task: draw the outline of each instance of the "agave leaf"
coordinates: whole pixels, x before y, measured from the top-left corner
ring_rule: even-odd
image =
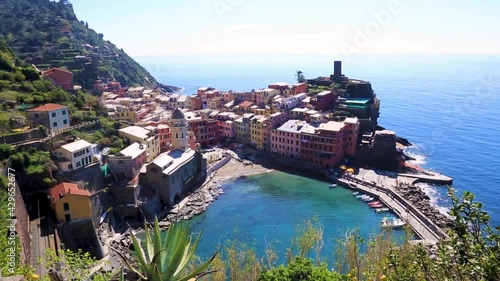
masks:
[[[145,223],[145,246],[147,255],[146,259],[148,263],[151,263],[152,260],[156,253],[155,254],[155,250],[153,247],[152,236],[148,226]]]
[[[159,224],[157,217],[155,217],[154,228],[153,242],[154,244],[155,257],[152,259],[157,261],[154,263],[156,263],[160,271],[163,267],[164,259],[164,250],[162,249],[162,245],[161,238],[162,234],[160,229]],[[157,258],[158,254],[161,254],[161,256]]]
[[[181,223],[177,225],[174,225],[174,228],[169,228],[168,232],[170,232],[171,236],[172,239],[167,240],[165,245],[163,246],[167,248],[166,261],[169,267],[173,266],[172,265],[172,260],[174,259],[175,255],[175,254],[179,249],[183,247],[183,243],[182,242],[184,239],[186,235],[186,230],[182,224]]]
[[[185,268],[188,263],[193,257],[199,242],[202,234],[202,232],[200,232],[197,237],[197,238],[192,246],[190,246],[191,239],[186,247],[188,249],[188,253],[186,253],[182,263],[179,266],[179,267],[174,275],[176,275]]]
[[[180,262],[177,267],[173,275],[176,276],[178,276],[190,260],[188,258],[190,250],[190,242],[188,242],[185,246],[181,257]]]
[[[179,232],[178,236],[180,236],[180,237],[176,246],[176,249],[174,253],[170,258],[169,266],[168,267],[166,272],[166,276],[175,276],[174,274],[177,270],[177,269],[182,262],[184,257],[184,253],[189,244],[188,237],[183,235]]]
[[[136,274],[142,279],[146,280],[147,278],[140,272],[134,268],[132,266],[129,262],[128,260],[123,254],[112,247],[110,245],[110,249],[111,249],[117,253],[123,260],[124,261],[127,268],[132,271]],[[122,270],[122,274],[123,276],[123,272]]]
[[[218,253],[218,251],[216,251],[212,257],[204,263],[192,271],[192,272],[185,276],[177,280],[178,281],[187,281],[192,278],[196,277],[201,274],[203,274],[203,271],[208,268],[208,267],[212,262],[215,258]]]
[[[148,263],[146,260],[144,251],[141,245],[131,230],[131,239],[133,243],[135,251],[135,255],[137,258],[141,268],[144,270],[147,268],[148,264]]]

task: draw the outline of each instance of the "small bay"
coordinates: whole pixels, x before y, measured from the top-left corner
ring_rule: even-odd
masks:
[[[380,225],[381,218],[390,214],[378,214],[364,202],[354,197],[350,189],[339,186],[330,189],[328,182],[292,174],[276,171],[267,173],[245,177],[223,184],[224,194],[203,214],[193,219],[193,231],[198,232],[203,230],[203,236],[198,249],[198,255],[206,257],[216,249],[227,244],[229,240],[244,243],[255,248],[259,255],[263,255],[267,245],[271,243],[277,252],[283,254],[290,245],[291,239],[296,236],[296,229],[305,222],[314,218],[324,227],[324,245],[322,254],[327,257],[331,257],[337,239],[342,239],[348,231],[358,229],[362,237],[366,238],[382,232]],[[405,230],[393,230],[392,236],[396,239],[403,239],[405,235]]]

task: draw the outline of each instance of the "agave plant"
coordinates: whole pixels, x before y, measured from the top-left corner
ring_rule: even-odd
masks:
[[[182,222],[171,225],[164,235],[160,230],[158,220],[155,219],[153,230],[149,230],[146,224],[144,237],[139,239],[131,232],[131,237],[135,252],[134,254],[137,262],[137,268],[134,268],[127,259],[123,257],[128,268],[143,280],[160,281],[190,281],[212,272],[206,270],[217,254],[217,252],[207,261],[189,272],[186,272],[187,265],[193,260],[194,254],[202,233],[199,234],[193,244],[191,244],[192,240],[189,232],[189,228],[187,224]]]

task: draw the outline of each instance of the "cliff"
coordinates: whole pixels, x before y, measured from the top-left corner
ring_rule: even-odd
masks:
[[[124,86],[144,85],[163,88],[167,91],[175,91],[176,87],[159,84],[151,74],[125,53],[123,49],[118,49],[111,41],[104,40],[104,36],[89,28],[87,22],[79,21],[74,12],[72,5],[66,0],[55,1],[43,0],[1,0],[0,5],[0,40],[5,40],[9,46],[20,59],[43,69],[54,67],[66,68],[73,72],[75,83],[82,86],[86,89],[92,89],[94,81],[99,78],[119,81]]]

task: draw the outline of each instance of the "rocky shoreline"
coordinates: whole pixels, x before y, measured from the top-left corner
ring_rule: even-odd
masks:
[[[452,226],[452,222],[451,218],[443,214],[430,203],[430,197],[418,186],[410,184],[401,184],[394,190],[399,194],[427,217],[439,227],[445,230],[450,228]]]
[[[171,210],[169,212],[166,217],[159,222],[160,229],[163,231],[167,230],[171,224],[183,220],[188,220],[204,212],[217,198],[219,196],[224,193],[221,186],[218,182],[214,181],[208,183],[203,187],[194,192],[193,194],[186,198],[187,201],[181,206],[176,206]],[[123,250],[130,248],[132,242],[130,236],[130,228],[121,235],[116,235],[112,240],[108,231],[102,230],[99,231],[99,235],[102,241],[108,241],[109,245],[115,249],[124,253],[128,252]],[[133,228],[134,233],[139,233],[143,231],[142,227],[137,228]]]

